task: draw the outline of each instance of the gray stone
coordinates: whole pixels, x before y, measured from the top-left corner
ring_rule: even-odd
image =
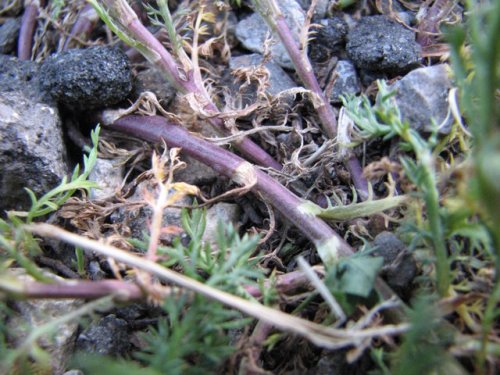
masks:
[[[165,77],[159,69],[153,66],[151,66],[141,71],[135,76],[135,96],[139,96],[142,92],[149,91],[154,93],[161,105],[165,106],[169,104],[175,96],[177,91],[176,90]]]
[[[117,161],[98,158],[95,166],[89,176],[89,180],[94,181],[99,185],[100,189],[91,189],[90,196],[91,199],[105,199],[114,196],[117,189],[119,189],[123,181],[123,165],[117,165]]]
[[[59,184],[60,180],[67,174],[66,153],[64,146],[60,120],[57,107],[49,103],[41,96],[34,83],[34,78],[37,70],[34,64],[27,62],[20,62],[16,59],[0,56],[0,197],[0,211],[9,209],[20,210],[27,210],[30,206],[30,199],[23,187],[28,187],[39,197]]]
[[[269,32],[269,28],[263,18],[259,14],[255,13],[250,16],[240,21],[236,27],[236,37],[245,47],[251,51],[260,53],[264,53],[264,42]],[[298,36],[300,32],[300,27],[305,23],[305,12],[295,0],[283,0],[279,2],[280,8],[284,15],[288,25],[294,34]],[[293,65],[285,48],[279,40],[277,34],[272,36],[273,43],[270,48],[274,61],[283,67],[293,69]]]
[[[7,331],[9,335],[9,340],[15,348],[22,344],[24,341],[34,330],[52,322],[57,319],[61,318],[79,308],[83,303],[82,301],[69,299],[43,299],[39,300],[11,301],[13,308],[17,313],[11,316],[7,321]],[[74,341],[77,335],[78,325],[77,321],[73,321],[59,324],[55,330],[43,335],[38,341],[41,347],[50,353],[51,361],[50,363],[52,374],[61,374],[66,370],[66,366],[73,352],[74,345]],[[27,275],[25,269],[8,269],[6,272],[11,274],[23,282],[31,282],[35,281],[31,276]],[[54,275],[49,276],[56,279],[62,279]]]
[[[203,236],[203,240],[211,244],[216,244],[217,234],[217,227],[219,222],[222,222],[223,224],[227,224],[231,223],[234,227],[236,227],[240,218],[240,209],[238,205],[229,203],[217,203],[207,210],[207,217],[206,215],[207,222],[205,232]]]
[[[344,60],[340,60],[337,64],[335,69],[336,75],[337,75],[332,89],[329,94],[330,101],[334,103],[341,103],[340,95],[354,94],[352,95],[358,94],[361,90],[360,83],[354,66],[351,62]]]
[[[280,92],[297,87],[295,83],[279,65],[273,62],[269,62],[264,65],[269,73],[269,85],[266,89],[266,92],[272,96],[277,96]],[[232,57],[229,62],[230,69],[233,70],[240,68],[254,68],[260,64],[263,58],[263,56],[259,54],[250,54],[234,57]],[[241,84],[235,84],[234,91],[240,91],[239,93],[242,97],[242,101],[244,105],[253,103],[256,98],[256,86],[250,85],[242,91],[237,88],[241,88]]]
[[[372,244],[376,249],[372,254],[375,256],[381,256],[384,260],[384,266],[382,270],[382,276],[386,279],[389,286],[397,293],[404,297],[408,296],[411,289],[412,283],[417,274],[418,269],[414,257],[407,249],[403,242],[398,239],[395,235],[389,232],[382,232],[376,236]]]
[[[111,314],[95,322],[91,323],[77,338],[75,347],[76,351],[80,351],[87,354],[93,354],[115,356],[123,356],[128,353],[130,346],[130,338],[128,330],[128,325],[126,321],[115,317],[115,315]]]
[[[100,265],[98,261],[94,260],[93,260],[89,262],[88,267],[88,273],[90,280],[101,280],[105,278],[106,277],[106,273],[102,270]]]
[[[99,46],[85,49],[74,49],[65,51],[52,56],[45,60],[40,69],[40,87],[60,103],[78,109],[101,108],[113,105],[127,98],[132,88],[131,70],[127,56],[119,49]]]
[[[415,33],[396,22],[382,15],[363,17],[353,29],[348,33],[347,52],[350,58],[358,68],[374,71],[381,71],[391,73],[398,73],[407,71],[413,67],[419,62],[421,55],[421,49],[415,38]]]
[[[14,57],[0,54],[0,92],[22,91],[32,96],[36,96],[39,100],[49,104],[54,102],[49,98],[41,98],[44,96],[40,92],[35,82],[37,80],[39,68],[37,64],[31,61],[21,61]]]
[[[175,181],[188,183],[189,184],[199,186],[206,185],[212,182],[216,179],[218,175],[215,171],[199,161],[189,156],[182,155],[182,159],[186,164],[186,168],[175,171],[174,177]]]
[[[15,50],[19,32],[21,24],[21,18],[8,18],[0,28],[0,54],[9,54]]]
[[[313,18],[316,18],[321,19],[325,17],[328,10],[330,0],[318,0],[314,12]],[[311,4],[311,0],[297,0],[297,3],[307,12],[309,9]]]
[[[421,68],[414,70],[408,74],[402,79],[391,86],[390,89],[398,91],[395,98],[404,120],[408,121],[411,127],[417,130],[429,131],[432,127],[432,119],[439,127],[439,132],[445,134],[449,133],[454,122],[453,118],[449,113],[448,93],[452,86],[448,73],[450,69],[447,64],[442,64]]]

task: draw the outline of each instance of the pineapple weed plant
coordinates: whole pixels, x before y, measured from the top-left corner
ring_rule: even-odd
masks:
[[[495,373],[500,355],[497,332],[498,304],[500,297],[500,135],[498,131],[498,84],[500,80],[500,2],[466,2],[466,20],[462,25],[446,28],[451,64],[458,93],[450,95],[450,109],[456,120],[451,133],[443,137],[436,131],[424,136],[405,123],[385,82],[378,82],[378,93],[373,100],[365,96],[344,98],[338,129],[305,54],[312,10],[297,43],[283,21],[277,0],[261,0],[252,2],[284,43],[305,89],[300,90],[313,104],[330,149],[343,124],[353,122],[350,139],[336,145],[355,181],[350,201],[332,191],[327,209],[298,198],[274,180],[281,176],[268,168],[269,175],[235,155],[182,129],[179,124],[190,119],[165,112],[152,95],[145,95],[130,110],[103,114],[101,123],[149,141],[162,141],[164,151],[152,156],[152,169],[145,175],[155,183],[155,194],[143,193],[151,212],[149,231],[144,238],[129,238],[115,242],[128,251],[41,222],[56,215],[73,219],[74,226],[84,231],[83,219],[70,210],[90,204],[86,194],[96,184],[87,180],[98,154],[99,126],[91,134],[92,145],[79,168],[57,187],[39,199],[27,188],[32,204],[27,212],[8,212],[6,219],[0,221],[1,276],[0,373],[29,373],[40,369],[50,373],[50,354],[38,343],[41,336],[49,337],[62,324],[136,299],[162,306],[165,315],[142,334],[143,348],[125,360],[76,354],[72,365],[89,373],[168,374],[259,371],[259,360],[266,351],[278,356],[287,341],[301,337],[320,347],[334,350],[347,349],[347,360],[354,361],[367,351],[374,363],[372,373]],[[89,1],[92,6],[110,30],[160,68],[187,101],[189,110],[228,136],[224,140],[256,163],[289,173],[290,163],[282,166],[246,136],[252,132],[235,133],[224,126],[233,119],[270,110],[261,100],[244,110],[220,111],[213,101],[210,84],[202,76],[200,57],[211,60],[210,49],[222,40],[222,52],[227,46],[224,36],[210,36],[216,21],[213,7],[241,7],[240,2],[195,2],[171,15],[167,1],[150,2],[147,8],[151,23],[167,30],[167,49],[141,23],[124,1]],[[300,252],[283,234],[271,255],[263,253],[263,240],[272,241],[272,224],[267,236],[241,235],[235,228],[219,223],[216,243],[211,245],[201,240],[207,223],[203,207],[182,210],[182,229],[190,236],[187,245],[178,239],[168,246],[159,241],[162,231],[178,230],[161,220],[163,208],[174,205],[185,195],[195,196],[201,206],[209,202],[197,187],[174,181],[174,172],[184,166],[179,157],[179,147],[242,186],[227,193],[227,197],[252,191],[289,220],[315,245],[323,265],[313,267],[299,255],[298,270],[283,275],[265,268],[266,262],[280,255],[284,260]],[[371,250],[358,231],[350,229],[350,235],[359,237],[357,253],[321,219],[340,222],[377,214],[386,217],[420,262],[421,272],[408,306],[397,300],[377,274],[383,265],[380,258],[370,256]],[[43,238],[53,237],[75,246],[75,268],[85,280],[85,251],[91,251],[127,266],[128,283],[117,274],[117,280],[60,282],[38,267],[36,257],[44,252]],[[356,175],[356,159],[349,148],[376,139],[397,139],[406,194],[397,196],[391,173],[387,178],[388,197],[375,200],[362,175]],[[8,299],[75,297],[91,300],[76,310],[36,328],[17,346],[10,345],[6,323],[12,313]],[[41,18],[44,29],[68,22],[71,4],[54,0]],[[13,265],[24,268],[33,281],[6,276]],[[266,82],[256,71],[240,71],[247,79],[258,81],[258,92]],[[105,135],[99,146],[102,152],[117,149]],[[34,36],[43,59],[43,32]],[[97,210],[87,221],[105,212]],[[293,288],[308,292],[293,295]],[[285,131],[283,125],[267,129]],[[83,198],[72,197],[78,190]]]

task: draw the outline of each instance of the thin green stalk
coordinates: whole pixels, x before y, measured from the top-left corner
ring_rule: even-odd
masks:
[[[450,273],[448,257],[445,241],[442,221],[439,212],[439,193],[437,189],[436,173],[433,166],[432,157],[431,153],[428,151],[421,155],[419,159],[424,169],[423,186],[425,186],[425,190],[423,195],[426,206],[427,217],[432,237],[432,241],[436,258],[436,267],[438,292],[441,297],[447,297],[450,285]]]
[[[450,285],[450,273],[448,257],[444,234],[444,225],[441,219],[439,211],[440,207],[439,200],[439,192],[437,188],[437,184],[436,171],[434,165],[434,158],[431,152],[430,147],[418,134],[406,124],[402,123],[398,115],[393,121],[399,121],[400,125],[395,127],[398,132],[400,137],[411,146],[415,154],[420,165],[422,174],[420,187],[422,190],[426,208],[426,212],[433,246],[436,259],[436,277],[438,293],[442,297],[447,297]]]
[[[488,338],[499,315],[498,306],[500,299],[500,277],[497,276],[500,275],[499,263],[497,260],[495,269],[496,275],[496,280],[491,294],[487,302],[486,308],[484,314],[482,325],[482,331],[479,350],[478,349],[477,362],[477,368],[482,370],[484,366],[488,352],[488,348],[490,345]]]
[[[411,197],[403,195],[401,196],[392,196],[377,200],[373,200],[341,206],[335,206],[324,208],[322,208],[310,201],[304,202],[300,207],[303,211],[328,220],[343,221],[351,220],[357,218],[369,216],[391,209],[398,207],[406,203]]]

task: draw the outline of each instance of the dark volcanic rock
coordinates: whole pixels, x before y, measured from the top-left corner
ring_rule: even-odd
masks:
[[[21,24],[21,18],[8,18],[0,28],[0,54],[8,54],[14,51],[15,49],[18,36]]]
[[[314,28],[313,40],[309,44],[309,48],[308,53],[310,58],[314,61],[322,62],[328,59],[332,54],[336,53],[344,46],[348,30],[348,24],[342,17],[333,17],[331,18],[323,19],[316,22],[322,27]]]
[[[21,61],[14,57],[0,54],[0,90],[3,92],[18,91],[22,91],[28,94],[41,98],[40,93],[36,86],[35,82],[37,78],[38,70],[38,65],[31,61]],[[50,99],[48,102],[51,103]]]
[[[324,19],[317,23],[323,27],[315,29],[314,37],[317,43],[322,44],[329,48],[333,49],[337,46],[341,44],[345,41],[348,31],[348,27],[347,23],[343,18],[339,17],[334,17],[330,18]]]
[[[47,59],[40,68],[40,87],[60,103],[79,109],[100,108],[115,104],[125,99],[132,89],[132,78],[128,58],[123,52],[115,48],[103,47],[93,47],[86,49],[75,49],[62,52]]]
[[[389,232],[381,232],[375,239],[372,244],[378,248],[373,253],[374,256],[381,256],[384,260],[384,266],[382,270],[382,276],[386,279],[388,284],[395,292],[404,297],[408,297],[411,287],[411,285],[417,273],[417,267],[416,262],[413,256],[407,249],[403,242],[398,239],[395,235]]]
[[[347,52],[350,58],[358,68],[374,71],[381,71],[391,73],[398,73],[407,71],[418,63],[421,53],[421,49],[419,45],[415,40],[415,33],[396,22],[382,15],[363,17],[356,26],[348,33]]]
[[[125,320],[117,318],[115,315],[111,314],[92,324],[80,334],[76,342],[76,350],[86,353],[90,353],[102,355],[118,356],[122,356],[126,354],[130,348],[130,339],[128,329],[128,325]]]

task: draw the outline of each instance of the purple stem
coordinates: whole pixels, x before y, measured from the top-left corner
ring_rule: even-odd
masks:
[[[33,39],[34,32],[37,19],[39,12],[39,6],[37,5],[43,6],[45,1],[27,0],[25,4],[24,12],[22,18],[18,41],[18,48],[17,53],[19,60],[30,60],[32,51]]]
[[[90,34],[96,23],[99,18],[97,13],[91,4],[87,3],[80,11],[74,24],[67,39],[64,45],[62,50],[67,50],[74,37],[85,36]]]
[[[277,33],[287,51],[290,58],[301,80],[306,88],[316,94],[320,99],[322,104],[316,108],[319,117],[324,131],[329,138],[334,138],[337,133],[337,126],[335,114],[328,100],[322,90],[315,76],[309,59],[302,53],[287,24],[282,13],[276,16],[274,29]],[[364,200],[368,197],[368,183],[362,173],[362,168],[358,159],[353,156],[346,162],[346,166],[350,173],[355,187],[360,197]]]
[[[349,157],[349,158],[346,162],[346,166],[350,173],[352,179],[360,198],[364,201],[368,198],[368,183],[366,179],[363,175],[363,171],[360,162],[355,155]]]
[[[25,298],[37,299],[50,298],[71,298],[96,299],[111,294],[123,295],[123,299],[128,301],[135,300],[142,300],[145,296],[144,291],[136,284],[126,282],[118,280],[107,280],[93,281],[79,280],[75,281],[52,283],[30,282],[24,283],[22,292],[18,292],[19,296]]]
[[[316,108],[323,127],[323,129],[329,138],[335,138],[337,131],[337,127],[335,115],[314,74],[309,60],[304,58],[294,38],[292,33],[287,24],[283,15],[279,15],[276,20],[276,31],[286,49],[299,77],[307,89],[313,92],[321,98],[322,105]]]
[[[136,14],[133,14],[127,14],[128,18],[127,27],[131,34],[139,41],[147,46],[149,50],[155,51],[158,57],[154,63],[161,68],[175,87],[184,94],[193,93],[206,100],[205,110],[214,113],[214,117],[209,119],[210,123],[228,135],[228,131],[222,119],[215,117],[220,112],[213,102],[203,86],[203,83],[197,81],[194,76],[193,70],[187,71],[179,66],[173,57],[163,46],[160,42],[139,20]],[[235,144],[236,148],[246,157],[259,164],[266,167],[271,167],[279,170],[283,167],[269,155],[266,151],[249,139],[245,138]]]
[[[303,201],[265,173],[255,168],[243,159],[222,148],[195,136],[183,128],[170,123],[164,118],[157,116],[144,117],[133,115],[129,115],[119,119],[112,124],[110,128],[125,132],[145,140],[153,142],[165,141],[169,147],[179,147],[187,154],[207,165],[219,173],[234,180],[238,183],[243,184],[255,179],[252,191],[266,199],[286,218],[298,227],[303,233],[308,238],[318,247],[325,245],[333,238],[335,245],[334,253],[338,256],[348,256],[353,254],[353,249],[346,243],[344,239],[340,236],[322,220],[314,216],[301,211],[299,207]],[[243,171],[247,172],[246,176],[241,176]]]
[[[251,191],[267,200],[286,218],[299,228],[305,236],[313,242],[324,264],[330,266],[340,257],[347,257],[354,253],[353,248],[340,236],[322,220],[313,215],[303,212],[299,207],[303,201],[265,173],[257,169],[243,159],[222,148],[202,139],[197,137],[183,128],[168,122],[165,118],[157,116],[146,117],[134,115],[128,115],[117,120],[112,124],[104,124],[115,130],[122,131],[145,140],[153,142],[163,141],[170,147],[182,148],[183,152],[205,164],[219,173],[240,184],[247,184],[252,181]],[[396,295],[382,279],[378,277],[375,283],[376,289],[383,299],[388,299]],[[390,311],[390,320],[399,321],[403,318],[402,308]]]
[[[21,291],[17,290],[12,293],[20,298],[41,299],[47,298],[96,299],[112,294],[122,295],[124,300],[130,301],[137,300],[141,300],[147,297],[147,292],[134,283],[118,280],[100,280],[96,281],[80,280],[72,280],[68,281],[53,283],[31,282],[24,283]],[[277,276],[274,284],[279,293],[288,293],[302,287],[309,285],[309,281],[305,275],[299,271],[294,271],[287,274]],[[262,295],[260,288],[250,285],[245,287],[246,291],[255,298],[260,298]],[[264,285],[269,287],[270,281],[266,280]]]

